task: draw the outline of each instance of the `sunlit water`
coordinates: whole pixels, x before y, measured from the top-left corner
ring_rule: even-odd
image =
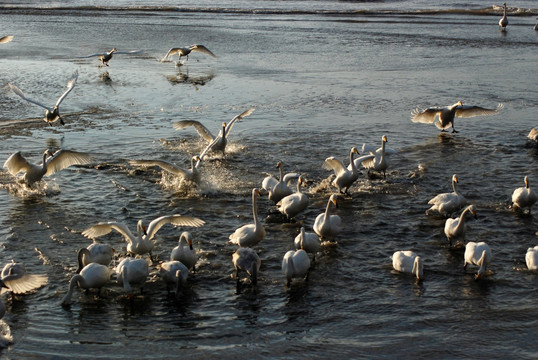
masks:
[[[196,6],[152,2],[143,10],[118,1],[113,8],[89,1],[84,3],[52,2],[0,6],[4,32],[16,35],[12,43],[0,45],[0,112],[1,160],[18,150],[36,163],[47,146],[93,153],[93,165],[64,169],[30,190],[17,185],[4,169],[0,174],[0,238],[3,263],[13,259],[24,263],[31,272],[48,274],[50,284],[32,294],[14,298],[2,296],[8,310],[3,320],[10,328],[14,343],[1,353],[4,358],[164,358],[317,357],[536,358],[536,274],[526,271],[525,249],[538,244],[538,216],[518,215],[509,209],[511,193],[528,174],[532,186],[538,184],[538,149],[525,138],[531,128],[537,126],[538,33],[532,29],[538,11],[530,0],[513,8],[507,33],[499,32],[497,24],[502,12],[479,2],[446,6],[428,2],[201,2]],[[153,270],[144,292],[131,303],[113,281],[105,288],[103,299],[77,291],[70,309],[59,306],[76,267],[76,250],[91,243],[80,232],[99,221],[121,221],[134,230],[137,222],[175,213],[194,215],[206,221],[206,226],[191,230],[200,261],[181,300],[171,298]],[[336,245],[323,247],[307,281],[298,280],[288,289],[279,266],[302,223],[309,231],[334,189],[327,186],[330,173],[321,167],[325,158],[332,155],[348,163],[350,148],[364,143],[380,145],[382,134],[388,137],[388,146],[396,150],[386,180],[363,173],[336,210],[345,223]],[[226,241],[235,228],[252,221],[250,193],[268,173],[277,175],[276,162],[282,161],[285,172],[299,172],[309,180],[310,207],[293,224],[275,221],[275,208],[264,194],[258,205],[268,235],[256,248],[262,260],[258,289],[245,286],[238,294],[230,255],[237,249]],[[463,250],[449,250],[441,219],[425,217],[428,200],[440,192],[451,192],[450,178],[455,172],[460,177],[459,190],[477,207],[478,220],[470,222],[466,240],[488,242],[493,250],[492,275],[476,283],[472,266],[463,272]],[[233,128],[226,158],[211,157],[202,165],[203,183],[195,190],[157,169],[140,170],[127,164],[130,159],[162,159],[184,167],[205,147],[193,128],[175,131],[172,122],[188,119],[200,121],[213,131],[250,106],[257,110]],[[433,125],[411,123],[409,114],[416,107],[453,104],[457,101],[493,108],[502,102],[505,108],[501,115],[456,120],[457,134],[441,134]],[[80,72],[77,85],[61,106],[66,125],[48,127],[42,120],[43,110],[13,95],[6,83],[14,83],[33,99],[53,105],[74,70]],[[390,254],[400,249],[413,249],[425,259],[425,280],[421,283],[392,272]],[[182,68],[160,60],[171,47],[206,44],[219,58],[193,53]],[[155,257],[166,261],[182,230],[165,225],[156,235]],[[145,51],[137,55],[115,55],[107,68],[97,68],[98,60],[77,57],[112,49]],[[124,256],[126,244],[117,232],[102,238]]]

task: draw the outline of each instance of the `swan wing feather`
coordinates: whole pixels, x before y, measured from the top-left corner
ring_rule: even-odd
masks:
[[[63,169],[72,165],[81,165],[90,163],[93,160],[90,154],[68,150],[60,149],[47,159],[47,170],[46,175],[49,176]]]

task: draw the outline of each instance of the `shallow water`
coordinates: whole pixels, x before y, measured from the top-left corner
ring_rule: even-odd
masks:
[[[4,169],[0,174],[0,250],[4,263],[14,258],[34,273],[47,273],[50,284],[32,294],[12,299],[3,295],[8,311],[3,320],[10,326],[15,343],[1,352],[3,358],[120,358],[225,357],[301,357],[408,357],[535,358],[536,274],[526,271],[525,249],[538,244],[536,215],[517,215],[509,207],[511,194],[527,174],[533,186],[538,180],[538,149],[525,138],[536,122],[538,91],[536,87],[538,32],[531,30],[538,12],[529,1],[514,10],[507,33],[498,32],[499,13],[478,3],[448,6],[421,2],[281,2],[199,3],[197,8],[154,2],[146,9],[133,8],[120,1],[111,9],[98,2],[71,3],[43,2],[40,7],[0,5],[6,32],[15,34],[14,42],[0,46],[0,97],[0,159],[20,149],[32,162],[38,162],[45,147],[60,147],[93,153],[96,161],[89,166],[68,168],[50,177],[35,191],[23,190]],[[116,220],[135,228],[137,221],[174,213],[194,215],[207,222],[201,229],[191,229],[200,258],[196,273],[191,275],[189,288],[179,302],[167,296],[165,286],[152,274],[143,294],[130,303],[115,282],[106,287],[104,300],[75,291],[74,303],[68,310],[59,306],[76,267],[76,251],[90,243],[80,232],[97,222]],[[328,172],[320,166],[328,155],[348,161],[349,148],[365,143],[379,145],[383,134],[388,138],[387,146],[396,149],[386,180],[368,177],[365,170],[337,211],[345,224],[336,246],[324,246],[307,281],[297,281],[287,289],[279,265],[303,222],[309,230],[334,189],[327,187]],[[234,229],[252,220],[250,191],[259,186],[266,172],[277,175],[276,162],[282,161],[285,172],[299,172],[309,179],[310,207],[292,224],[273,221],[275,208],[264,195],[258,205],[268,235],[256,248],[262,260],[258,289],[246,286],[237,294],[231,257],[236,247],[226,243]],[[444,220],[426,217],[427,201],[438,193],[451,191],[450,178],[457,172],[460,190],[477,208],[478,220],[470,222],[466,240],[488,242],[493,250],[492,276],[475,283],[471,267],[463,273],[463,251],[450,250],[443,232]],[[186,119],[199,120],[216,133],[222,123],[252,106],[256,111],[233,127],[227,157],[203,162],[204,183],[194,190],[157,170],[139,170],[127,164],[130,159],[162,159],[184,167],[205,147],[193,129],[175,131],[171,123]],[[454,104],[457,100],[490,108],[504,104],[502,115],[456,120],[457,134],[442,134],[432,125],[411,123],[409,114],[416,107]],[[66,125],[46,126],[41,109],[13,95],[6,83],[14,83],[30,97],[52,105],[75,69],[80,73],[77,85],[61,106]],[[425,280],[421,283],[391,271],[390,254],[399,249],[413,249],[425,259]],[[219,58],[193,53],[182,68],[160,60],[171,46],[206,44]],[[166,226],[157,233],[154,255],[165,261],[183,229]],[[97,60],[76,58],[116,47],[121,51],[144,50],[143,54],[114,56],[108,68],[97,68]],[[126,245],[119,233],[102,237],[124,255]],[[444,9],[439,14],[423,9]]]

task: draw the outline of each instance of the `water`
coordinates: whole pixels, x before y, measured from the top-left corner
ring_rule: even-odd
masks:
[[[97,158],[91,166],[68,168],[46,179],[37,192],[22,191],[5,170],[0,173],[0,251],[4,263],[13,259],[24,263],[31,272],[48,274],[49,284],[33,294],[12,299],[3,295],[8,310],[3,320],[10,326],[15,343],[1,352],[2,358],[143,358],[208,357],[353,357],[536,358],[536,275],[525,270],[525,249],[537,244],[538,217],[515,215],[509,208],[511,194],[527,174],[533,186],[538,180],[538,150],[526,142],[526,134],[536,125],[538,33],[532,30],[538,11],[533,1],[524,1],[509,10],[508,32],[501,34],[496,26],[502,12],[478,1],[448,4],[422,1],[384,2],[277,1],[197,2],[196,6],[155,1],[139,7],[118,0],[112,7],[101,1],[28,3],[2,4],[3,32],[15,34],[14,42],[1,46],[0,159],[20,150],[35,163],[48,145],[89,152]],[[230,257],[236,248],[226,242],[235,228],[252,221],[250,191],[282,160],[285,172],[297,171],[309,178],[310,207],[298,219],[310,229],[332,191],[324,181],[331,174],[320,166],[328,155],[347,161],[350,147],[366,143],[379,145],[383,134],[399,153],[392,158],[386,181],[363,174],[337,209],[345,224],[336,246],[324,246],[307,281],[298,281],[288,290],[279,265],[298,231],[298,224],[263,221],[268,235],[256,248],[262,260],[258,290],[247,287],[237,294]],[[206,226],[191,230],[200,259],[196,274],[190,276],[190,288],[178,302],[167,296],[165,287],[153,274],[142,295],[131,304],[117,285],[109,283],[103,300],[77,291],[70,309],[59,306],[76,267],[76,250],[91,243],[79,233],[96,222],[116,220],[135,228],[137,222],[173,212],[204,218]],[[460,190],[477,208],[479,220],[470,222],[466,240],[489,242],[493,252],[492,276],[475,283],[470,268],[463,274],[463,251],[450,250],[443,232],[443,220],[426,217],[427,201],[438,193],[450,191],[451,174],[458,173]],[[204,185],[192,191],[157,170],[140,171],[127,164],[129,159],[162,159],[184,167],[204,146],[193,129],[175,131],[172,122],[186,119],[199,120],[216,133],[220,124],[252,106],[257,111],[233,127],[228,157],[203,163]],[[505,105],[502,115],[455,120],[459,134],[440,135],[435,126],[411,123],[410,112],[416,107],[452,104],[457,101],[489,107]],[[74,70],[80,71],[77,86],[61,106],[66,125],[49,127],[42,121],[43,111],[13,95],[6,84],[12,82],[34,99],[53,104]],[[425,282],[391,272],[390,254],[401,249],[413,249],[425,259]],[[171,46],[206,44],[219,58],[194,53],[182,68],[159,61]],[[154,255],[165,261],[183,229],[166,226],[159,231]],[[76,57],[111,49],[145,51],[139,55],[115,55],[108,68],[98,69],[96,60]],[[259,200],[260,217],[273,219],[274,206],[264,196]],[[124,254],[125,242],[115,233],[101,238]]]

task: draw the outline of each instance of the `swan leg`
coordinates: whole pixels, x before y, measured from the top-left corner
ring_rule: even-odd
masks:
[[[457,133],[459,132],[455,129],[454,125],[454,122],[452,122],[452,133]]]
[[[60,116],[58,116],[59,122],[60,120],[61,125],[65,125],[64,121],[63,120]]]

